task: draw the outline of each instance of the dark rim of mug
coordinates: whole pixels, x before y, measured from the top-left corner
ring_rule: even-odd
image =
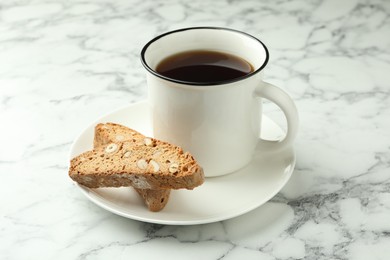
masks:
[[[249,34],[233,29],[221,27],[187,27],[189,28],[184,28],[176,30],[171,31],[160,35],[154,38],[147,43],[143,48],[141,52],[141,61],[143,66],[151,73],[156,76],[165,80],[185,85],[206,86],[210,86],[226,84],[231,83],[245,79],[250,77],[256,74],[262,70],[267,64],[269,59],[269,52],[265,44],[255,37]],[[252,72],[244,76],[232,79],[220,81],[206,82],[200,82],[186,81],[178,80],[164,76],[160,74],[151,68],[147,63],[145,59],[145,54],[149,46],[154,42],[161,38],[174,33],[190,30],[198,30],[200,29],[223,30],[238,33],[251,38],[255,40],[260,43],[263,47],[265,51],[266,55],[264,62],[259,68]]]

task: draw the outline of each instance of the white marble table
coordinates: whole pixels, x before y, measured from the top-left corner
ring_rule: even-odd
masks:
[[[0,3],[0,239],[0,259],[309,259],[390,259],[390,2],[354,0],[294,1],[141,1],[122,0],[77,1],[9,0]],[[167,226],[144,223],[119,217],[98,207],[84,197],[67,175],[68,155],[71,143],[89,123],[106,112],[146,98],[145,77],[139,58],[140,49],[151,37],[176,28],[202,25],[230,27],[247,32],[263,40],[270,49],[271,59],[266,71],[266,79],[288,91],[297,103],[301,118],[300,133],[296,141],[297,165],[290,182],[271,201],[247,214],[223,222],[194,226]],[[274,105],[267,104],[267,115],[283,125],[283,115]]]

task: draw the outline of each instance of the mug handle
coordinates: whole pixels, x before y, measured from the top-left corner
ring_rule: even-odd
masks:
[[[262,85],[257,87],[254,93],[256,97],[260,97],[265,98],[271,101],[277,105],[282,110],[286,117],[288,130],[284,139],[275,141],[271,140],[259,139],[258,148],[263,151],[275,152],[283,149],[291,145],[297,135],[299,122],[299,118],[296,106],[293,101],[287,93],[281,89],[271,84],[266,82],[262,82]]]

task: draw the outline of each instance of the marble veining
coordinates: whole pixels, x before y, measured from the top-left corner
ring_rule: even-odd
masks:
[[[142,1],[74,0],[70,1],[11,0],[0,2],[0,192],[0,259],[130,259],[287,259],[390,259],[390,3],[385,0],[296,0],[267,1],[243,0],[208,1],[192,0]],[[139,59],[139,52],[146,42],[160,33],[183,27],[204,25],[229,27],[247,32],[263,40],[270,50],[271,58],[265,72],[265,79],[289,92],[296,102],[301,116],[301,128],[296,142],[297,166],[290,181],[270,202],[246,214],[223,222],[193,226],[168,226],[144,223],[116,216],[94,205],[83,196],[66,175],[71,143],[87,125],[103,114],[147,97],[145,74]],[[285,126],[283,115],[273,104],[265,103],[266,114],[281,125]]]

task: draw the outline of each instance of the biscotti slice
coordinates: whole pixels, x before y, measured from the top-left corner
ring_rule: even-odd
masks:
[[[145,136],[134,130],[122,125],[113,123],[97,124],[95,128],[94,143],[94,148],[107,144],[114,142],[126,142],[131,141],[135,145],[142,145],[145,141]],[[144,189],[134,188],[137,192],[143,199],[149,210],[154,212],[162,210],[166,205],[169,199],[171,189],[157,189],[153,190],[149,189]]]
[[[192,189],[200,185],[204,182],[204,177],[203,170],[188,152],[184,153],[180,147],[161,141],[151,138],[147,138],[143,144],[135,145],[131,142],[110,143],[99,147],[91,151],[85,152],[74,158],[70,161],[69,175],[72,179],[80,184],[90,188],[131,186],[141,189]]]
[[[95,148],[99,146],[111,143],[120,142],[130,141],[135,145],[133,146],[139,145],[143,145],[146,137],[140,133],[132,129],[122,125],[113,123],[100,123],[95,126],[94,143]]]
[[[137,192],[143,199],[149,210],[154,212],[161,211],[166,205],[169,199],[171,191],[171,189],[144,189],[134,188]]]

